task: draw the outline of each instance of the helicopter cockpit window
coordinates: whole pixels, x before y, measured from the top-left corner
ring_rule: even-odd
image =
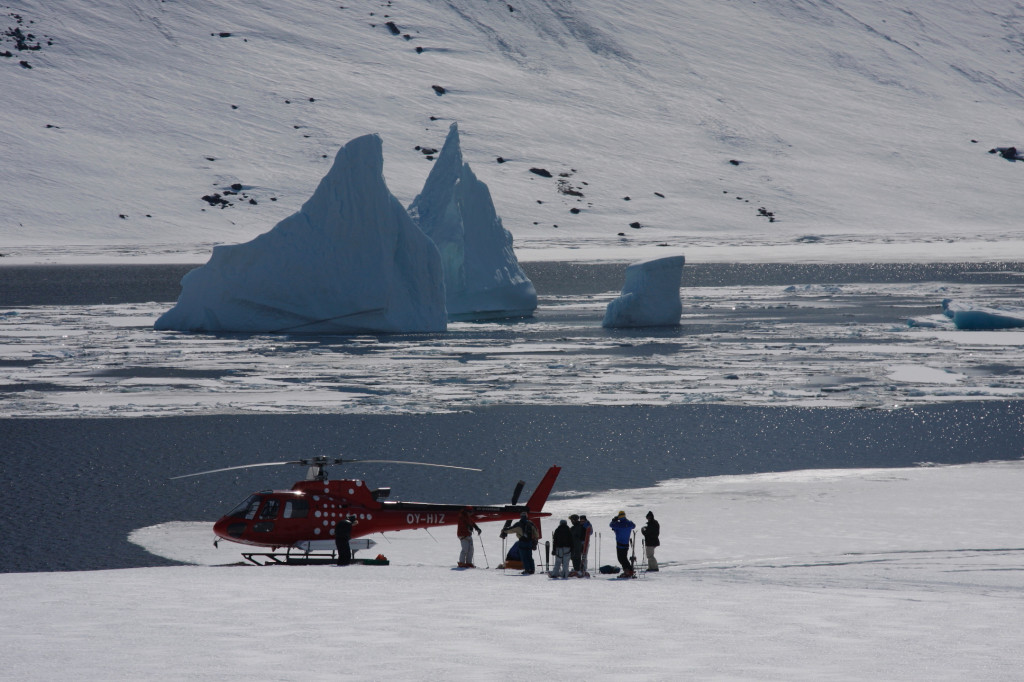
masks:
[[[273,519],[277,518],[280,508],[280,501],[272,498],[267,500],[259,516],[260,519]]]
[[[233,509],[227,516],[234,518],[239,518],[254,519],[260,503],[260,499],[257,495],[252,495]]]
[[[308,500],[301,498],[285,501],[283,518],[305,518],[308,516],[309,504]]]

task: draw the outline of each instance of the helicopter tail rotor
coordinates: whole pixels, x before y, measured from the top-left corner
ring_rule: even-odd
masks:
[[[525,481],[519,480],[515,486],[511,500],[511,505],[516,505],[523,490],[525,485]]]
[[[511,505],[514,506],[517,504],[525,485],[525,481],[519,479],[514,489],[511,500]],[[510,520],[506,520],[503,527],[502,532],[506,532],[510,528],[512,521]]]

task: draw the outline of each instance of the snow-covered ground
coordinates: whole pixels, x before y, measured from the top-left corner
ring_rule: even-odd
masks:
[[[581,496],[563,495],[547,504],[557,518],[586,512],[602,535],[600,564],[614,563],[607,522],[620,507],[638,522],[652,509],[662,524],[661,571],[630,582],[604,579],[558,581],[495,570],[502,551],[496,525],[487,525],[476,558],[481,570],[453,571],[459,548],[452,529],[376,536],[377,547],[392,563],[385,567],[234,567],[238,546],[212,547],[210,525],[172,522],[135,531],[131,539],[154,553],[199,566],[0,576],[5,608],[0,613],[0,677],[11,680],[268,679],[474,680],[549,677],[562,679],[873,680],[1019,680],[1024,626],[1024,546],[1020,534],[1024,462],[1007,462],[949,467],[799,472],[667,481],[653,488]]]

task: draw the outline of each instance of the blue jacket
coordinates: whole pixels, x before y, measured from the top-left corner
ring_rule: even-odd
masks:
[[[610,528],[615,532],[617,546],[628,546],[632,532],[636,525],[626,517],[616,517],[609,524]]]

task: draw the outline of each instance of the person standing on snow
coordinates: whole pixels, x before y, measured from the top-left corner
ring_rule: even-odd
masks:
[[[572,569],[570,576],[575,577],[581,577],[581,559],[586,530],[582,524],[578,515],[574,514],[569,517],[571,524],[570,530],[572,537],[572,549],[571,553]]]
[[[536,548],[538,537],[536,526],[530,521],[526,512],[522,512],[518,522],[510,526],[508,530],[502,532],[503,535],[508,532],[516,532],[517,529],[520,537],[520,556],[523,566],[523,575],[535,574],[535,563],[533,557],[533,552]]]
[[[459,513],[457,527],[457,535],[461,543],[461,551],[458,563],[459,568],[476,568],[473,563],[474,551],[474,545],[472,536],[472,532],[475,530],[479,536],[481,530],[473,520],[471,513],[473,507],[465,507]]]
[[[645,540],[645,548],[648,564],[647,572],[655,572],[659,571],[659,566],[655,556],[655,550],[660,544],[659,536],[660,532],[660,524],[655,518],[652,511],[648,511],[646,516],[647,522],[645,526],[640,530]]]
[[[551,574],[551,578],[560,578],[567,579],[569,576],[569,565],[572,552],[573,542],[573,536],[566,520],[562,519],[552,535],[552,546],[554,550],[555,558],[554,568]]]
[[[349,544],[351,537],[352,527],[358,523],[355,516],[350,515],[338,522],[335,527],[335,540],[337,551],[337,565],[342,566],[348,566],[351,562],[353,553]]]
[[[627,518],[625,511],[619,511],[616,517],[610,522],[609,526],[614,532],[616,540],[616,547],[617,557],[623,569],[623,573],[622,577],[632,577],[634,573],[629,558],[629,550],[631,535],[635,528],[635,524]]]
[[[579,575],[581,577],[589,577],[588,568],[588,557],[590,549],[590,541],[593,531],[593,527],[585,515],[580,515],[580,525],[584,528],[583,545],[581,555],[581,569]]]

